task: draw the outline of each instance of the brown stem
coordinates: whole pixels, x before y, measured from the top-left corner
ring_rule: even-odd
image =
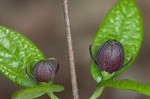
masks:
[[[77,84],[76,75],[75,66],[74,57],[74,53],[72,41],[71,35],[70,22],[68,8],[68,0],[63,0],[64,15],[65,25],[65,27],[67,35],[67,39],[68,49],[69,55],[70,69],[71,76],[72,90],[74,99],[79,99],[78,89]]]

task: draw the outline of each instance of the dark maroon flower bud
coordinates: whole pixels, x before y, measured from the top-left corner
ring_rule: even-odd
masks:
[[[124,66],[125,66],[130,63],[130,60],[131,62],[132,58],[124,65],[124,50],[123,46],[119,41],[115,40],[108,40],[110,41],[106,41],[100,48],[97,53],[96,58],[95,60],[94,58],[91,51],[91,45],[90,48],[90,53],[91,57],[95,63],[100,69],[100,70],[105,71],[111,74],[114,72],[118,71],[118,70]]]
[[[40,60],[37,64],[36,62],[33,72],[33,76],[31,76],[28,72],[27,68],[26,67],[26,72],[28,76],[38,81],[39,82],[50,82],[55,76],[59,68],[59,64],[56,65],[58,66],[55,66],[49,62],[47,61]]]

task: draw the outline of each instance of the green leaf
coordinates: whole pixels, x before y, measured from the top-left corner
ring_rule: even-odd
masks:
[[[120,74],[130,67],[133,62],[137,56],[138,53],[141,46],[142,41],[143,37],[143,24],[141,14],[139,9],[135,1],[136,0],[119,0],[112,8],[106,16],[100,27],[97,32],[93,40],[93,44],[91,45],[95,45],[92,48],[92,52],[95,57],[99,48],[102,44],[108,40],[113,39],[115,39],[119,41],[123,44],[125,52],[125,59],[124,63],[128,63],[127,62],[133,55],[133,61],[127,66],[126,66],[115,73],[113,77],[114,77]],[[99,68],[92,62],[94,61],[90,61],[90,66],[92,75],[96,82],[100,82],[102,78]]]
[[[90,60],[90,65],[91,73],[93,77],[96,81],[97,83],[101,81],[102,80],[102,76],[98,67],[94,64],[92,60]]]
[[[150,95],[150,84],[145,83],[141,82],[128,79],[124,79],[120,80],[121,79],[111,79],[109,80],[103,81],[98,84],[100,86],[98,87],[108,86],[116,88],[124,89],[129,90],[137,91],[144,94],[149,95]]]
[[[32,70],[34,66],[33,64],[38,61],[41,60],[45,59],[44,55],[43,54],[31,41],[21,34],[15,31],[10,29],[3,26],[0,26],[0,72],[1,72],[10,79],[14,82],[23,86],[27,87],[31,87],[37,85],[37,82],[26,75],[25,68],[28,65],[32,67]]]
[[[39,86],[27,88],[23,90],[18,91],[13,94],[12,99],[32,99],[43,95],[47,93],[51,93],[48,95],[52,98],[50,99],[58,99],[55,97],[58,97],[54,95],[53,92],[60,92],[64,90],[64,87],[59,85],[42,85],[40,86]]]

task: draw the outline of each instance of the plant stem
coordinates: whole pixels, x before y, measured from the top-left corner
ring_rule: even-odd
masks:
[[[99,96],[100,98],[100,96],[102,93],[105,87],[103,87],[97,86],[97,87],[93,94],[90,98],[91,99],[97,99]]]
[[[52,93],[47,93],[48,96],[52,99],[60,99],[58,97],[51,92]]]
[[[77,84],[76,75],[75,66],[74,57],[74,53],[72,41],[71,35],[70,22],[69,16],[68,5],[68,0],[63,0],[64,15],[65,25],[67,35],[67,39],[68,49],[69,55],[70,69],[71,76],[72,90],[74,99],[79,99],[78,89]]]

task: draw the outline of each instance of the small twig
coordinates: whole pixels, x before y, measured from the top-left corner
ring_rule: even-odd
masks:
[[[70,22],[69,16],[68,5],[68,0],[63,0],[64,15],[65,23],[66,31],[67,35],[67,39],[68,49],[69,55],[70,69],[71,77],[72,87],[73,95],[74,99],[79,99],[78,89],[77,84],[76,75],[75,66],[74,57],[74,53],[72,41],[71,35]]]

